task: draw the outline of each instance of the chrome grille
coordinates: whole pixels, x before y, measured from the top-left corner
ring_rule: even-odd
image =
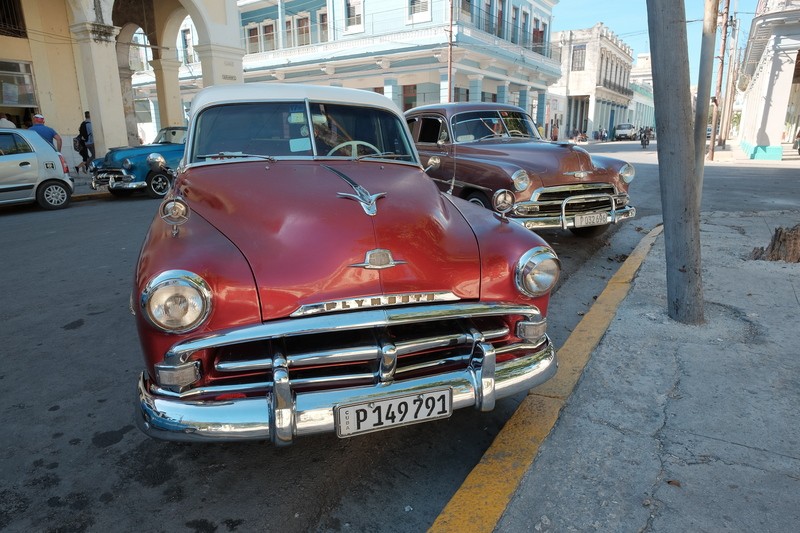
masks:
[[[479,342],[493,343],[495,349],[502,357],[509,352],[537,348],[514,336],[511,329],[518,320],[544,320],[535,307],[512,305],[469,304],[460,303],[435,305],[413,308],[381,309],[286,320],[229,332],[225,334],[176,345],[165,360],[185,361],[196,354],[209,363],[202,368],[206,378],[205,385],[181,391],[180,397],[203,399],[228,394],[262,395],[273,387],[273,362],[277,359],[285,362],[292,390],[327,390],[428,376],[469,367]],[[388,378],[384,360],[387,353],[394,360]]]
[[[537,189],[531,196],[531,201],[517,203],[514,211],[517,216],[560,216],[563,202],[568,199],[579,196],[602,195],[593,198],[589,197],[567,203],[565,207],[565,215],[570,216],[577,214],[605,211],[609,211],[613,208],[611,198],[613,197],[617,208],[627,205],[627,194],[618,194],[614,186],[610,184],[596,183],[598,184],[577,184]]]

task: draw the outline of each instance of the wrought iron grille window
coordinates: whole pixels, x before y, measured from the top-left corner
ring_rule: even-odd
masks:
[[[14,37],[23,38],[27,37],[26,29],[24,19],[19,0],[3,0],[0,4],[0,35]]]

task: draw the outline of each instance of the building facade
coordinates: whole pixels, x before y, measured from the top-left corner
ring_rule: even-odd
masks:
[[[797,54],[800,49],[800,0],[760,0],[751,24],[748,40],[737,84],[739,90],[743,91],[741,120],[739,126],[740,146],[751,159],[781,160],[783,156],[784,144],[792,142],[800,130],[800,61]]]
[[[559,65],[551,56],[549,29],[555,0],[383,0],[379,2],[363,0],[240,0],[243,44],[247,51],[244,61],[245,81],[275,81],[337,85],[376,91],[392,99],[402,109],[444,101],[498,101],[522,106],[542,123],[546,90],[559,76]]]
[[[197,30],[197,41],[193,49],[202,65],[202,77],[205,84],[242,81],[242,56],[238,8],[234,0],[5,0],[0,7],[0,112],[8,113],[19,126],[24,126],[36,112],[44,114],[48,124],[59,132],[67,145],[76,133],[85,111],[91,111],[97,153],[102,154],[110,147],[137,143],[139,135],[132,82],[131,49],[147,45],[159,104],[158,112],[162,124],[184,123],[184,115],[177,72],[180,65],[175,45],[182,22],[189,14]],[[148,39],[146,45],[133,41],[133,35],[142,30]]]
[[[561,77],[550,89],[550,106],[556,108],[557,125],[559,129],[559,139],[569,138],[577,131],[585,134],[590,138],[597,138],[601,129],[608,131],[608,138],[612,138],[614,128],[617,124],[633,122],[633,111],[630,107],[633,99],[633,91],[630,87],[630,76],[633,63],[632,49],[603,24],[599,23],[591,28],[558,32],[554,33],[551,41],[561,65]]]

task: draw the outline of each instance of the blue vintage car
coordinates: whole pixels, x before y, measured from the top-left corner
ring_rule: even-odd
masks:
[[[110,193],[116,196],[125,196],[141,189],[153,198],[163,198],[171,186],[171,177],[167,171],[152,171],[147,162],[147,157],[153,153],[158,153],[165,157],[167,168],[176,169],[183,155],[187,127],[167,127],[161,129],[152,144],[130,147],[111,148],[103,159],[95,159],[89,167],[92,177],[91,188],[95,190],[107,188]]]

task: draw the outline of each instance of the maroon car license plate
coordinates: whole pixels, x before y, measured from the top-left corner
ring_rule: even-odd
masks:
[[[576,214],[574,221],[575,227],[582,227],[603,225],[608,222],[606,213],[597,213],[593,214]]]
[[[338,437],[346,437],[437,419],[450,417],[452,413],[452,390],[449,388],[437,390],[427,391],[423,393],[400,396],[368,402],[334,407],[336,429]]]

